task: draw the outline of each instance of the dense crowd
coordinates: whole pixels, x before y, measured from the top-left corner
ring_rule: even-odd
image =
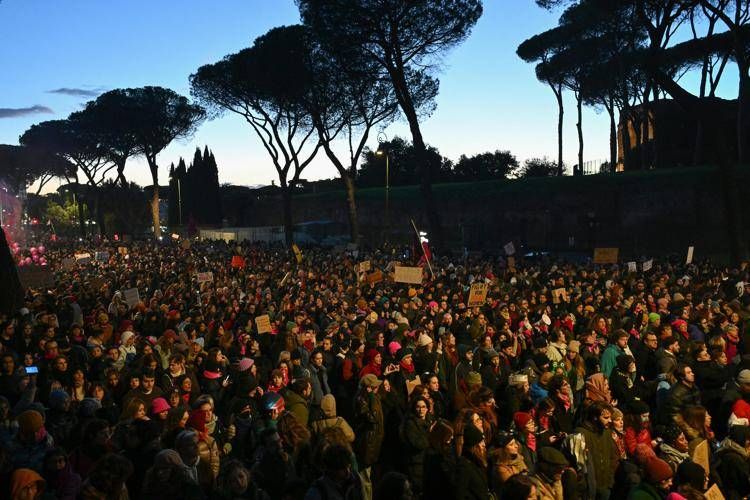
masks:
[[[280,248],[219,242],[143,243],[78,242],[53,244],[46,253],[56,286],[28,290],[24,309],[0,318],[0,496],[14,499],[372,499],[701,499],[711,486],[731,500],[750,496],[750,280],[746,269],[731,269],[704,262],[691,265],[657,262],[648,271],[517,258],[511,266],[501,257],[467,255],[434,257],[421,285],[392,282],[393,263],[412,264],[408,248],[347,252],[304,247],[300,259]],[[490,284],[483,306],[466,306],[471,284]],[[74,252],[109,251],[103,258],[71,264]],[[263,315],[268,315],[271,332],[258,332]],[[358,273],[357,263],[370,260],[370,273]]]

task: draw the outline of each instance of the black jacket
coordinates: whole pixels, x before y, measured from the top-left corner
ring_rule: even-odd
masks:
[[[458,500],[487,500],[490,496],[488,481],[486,471],[470,457],[463,456],[458,458],[457,467],[457,485],[455,498]]]

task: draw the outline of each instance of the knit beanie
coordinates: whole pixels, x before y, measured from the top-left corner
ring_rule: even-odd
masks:
[[[63,410],[65,405],[67,401],[71,399],[69,395],[64,391],[59,389],[51,392],[48,398],[49,408],[57,410]]]
[[[471,387],[474,386],[478,386],[482,384],[482,380],[480,374],[474,371],[471,371],[466,375],[465,379],[467,386]]]
[[[528,422],[532,420],[532,415],[527,412],[522,412],[518,411],[513,416],[513,420],[516,426],[519,431],[523,431],[528,423]]]
[[[673,471],[667,462],[657,457],[647,460],[643,467],[646,478],[649,482],[653,484],[661,482],[671,478],[673,475]]]
[[[41,414],[34,410],[26,410],[18,416],[19,431],[21,435],[28,436],[36,434],[43,426],[43,418]]]
[[[702,466],[690,460],[686,460],[679,464],[675,473],[674,481],[677,486],[686,485],[690,485],[699,491],[703,491],[706,476],[705,471]]]

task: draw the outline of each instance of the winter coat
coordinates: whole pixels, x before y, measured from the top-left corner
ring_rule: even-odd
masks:
[[[627,453],[630,457],[634,456],[638,444],[646,444],[651,448],[652,437],[650,433],[650,429],[646,427],[638,431],[631,427],[626,427],[625,432],[624,439]]]
[[[588,452],[588,459],[593,467],[594,480],[596,484],[596,489],[610,489],[614,483],[614,473],[617,467],[618,459],[614,441],[612,437],[611,430],[607,429],[599,430],[587,422],[575,430],[584,436]]]
[[[317,368],[314,364],[310,364],[309,367],[311,377],[310,377],[312,388],[312,405],[319,406],[324,395],[331,394],[331,390],[328,384],[328,376],[325,367]]]
[[[208,491],[213,487],[218,476],[220,465],[220,461],[219,450],[215,440],[212,437],[208,436],[204,439],[199,440],[198,444],[198,448],[200,460],[198,464],[198,474],[201,487]]]
[[[628,500],[663,500],[664,496],[652,485],[643,480],[639,485],[632,490],[628,496]]]
[[[673,423],[674,417],[678,415],[684,408],[692,406],[701,406],[701,396],[700,392],[695,386],[690,387],[679,381],[672,386],[664,404],[660,417],[660,422],[666,424]]]
[[[424,464],[423,483],[422,488],[423,498],[434,500],[453,500],[456,496],[456,457],[452,447],[448,453],[441,453],[433,448],[429,448],[425,451],[424,458]]]
[[[311,427],[314,434],[319,434],[325,429],[331,427],[340,429],[343,433],[349,443],[353,442],[355,438],[354,432],[349,424],[342,417],[338,417],[336,413],[336,399],[330,394],[323,397],[321,404],[321,409],[325,417],[324,419],[312,422]]]
[[[617,365],[616,360],[618,356],[628,353],[615,344],[610,344],[605,350],[602,356],[600,365],[602,374],[603,373],[608,379]]]
[[[370,393],[362,389],[356,399],[354,413],[354,429],[355,435],[354,450],[361,468],[366,468],[378,462],[385,431],[383,410],[379,396],[375,393]]]
[[[717,462],[716,471],[721,481],[722,489],[727,500],[733,500],[743,498],[750,494],[750,463],[747,451],[740,445],[729,439],[725,439],[721,444],[720,448],[717,453]]]
[[[428,438],[431,421],[429,417],[424,420],[418,419],[415,415],[410,415],[403,421],[400,431],[400,435],[403,445],[403,458],[407,473],[413,486],[419,491],[423,482],[424,462],[424,455],[425,451],[429,446]]]
[[[283,395],[286,410],[294,414],[300,424],[307,427],[309,423],[309,403],[302,396],[291,390],[287,390]]]
[[[456,499],[461,500],[486,500],[490,498],[490,493],[488,484],[486,471],[470,457],[464,456],[460,456],[457,462],[457,476]]]

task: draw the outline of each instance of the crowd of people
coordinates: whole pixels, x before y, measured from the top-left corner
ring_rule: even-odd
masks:
[[[394,283],[391,272],[397,264],[413,265],[407,248],[387,248],[346,252],[306,247],[298,257],[279,247],[219,242],[97,242],[49,243],[47,257],[56,285],[26,291],[25,308],[0,318],[0,496],[16,499],[364,499],[702,499],[710,488],[731,500],[750,496],[750,281],[747,268],[732,269],[705,262],[693,264],[657,262],[648,271],[530,259],[466,255],[433,257],[421,284]],[[488,283],[487,299],[479,306],[466,304],[472,283]],[[74,252],[109,252],[71,263]],[[370,272],[358,272],[361,261],[369,261]]]

